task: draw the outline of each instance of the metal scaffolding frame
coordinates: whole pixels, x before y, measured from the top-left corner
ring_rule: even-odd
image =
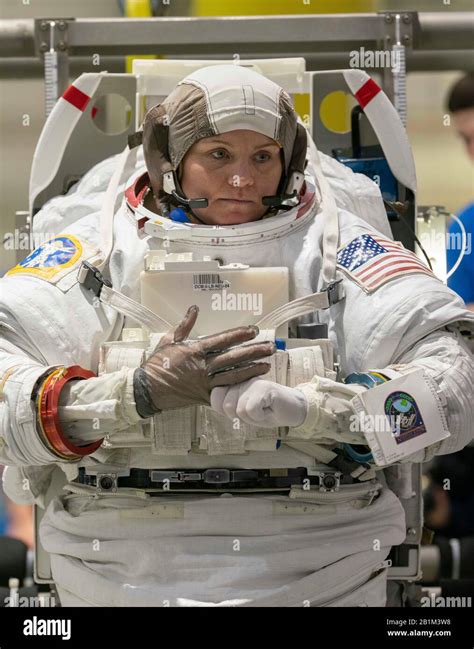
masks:
[[[362,47],[369,49],[390,49],[396,41],[397,25],[401,44],[406,49],[407,70],[469,69],[474,66],[472,47],[474,40],[474,12],[386,12],[376,13],[231,17],[216,17],[100,18],[49,18],[0,21],[0,73],[28,64],[30,70],[38,70],[39,63],[43,58],[45,71],[54,61],[56,76],[47,80],[50,85],[55,82],[58,96],[69,86],[70,64],[80,58],[85,64],[95,53],[112,64],[106,68],[112,71],[122,62],[115,57],[131,54],[159,54],[180,58],[198,57],[212,60],[238,54],[242,59],[278,56],[305,56],[309,70],[349,67],[349,52]],[[391,96],[392,74],[387,69],[384,73],[384,89]],[[32,64],[36,59],[36,69]]]

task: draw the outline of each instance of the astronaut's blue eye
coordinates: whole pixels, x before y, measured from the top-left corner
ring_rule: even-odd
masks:
[[[211,151],[211,156],[215,158],[213,159],[219,160],[223,159],[223,157],[228,154],[223,150],[217,150],[212,152]],[[224,154],[224,156],[220,156],[215,155],[218,154]]]

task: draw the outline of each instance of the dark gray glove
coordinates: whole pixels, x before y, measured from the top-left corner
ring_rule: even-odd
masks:
[[[141,417],[150,417],[159,411],[201,404],[210,406],[210,393],[214,387],[234,385],[268,372],[271,364],[263,362],[253,362],[272,355],[276,349],[273,342],[255,343],[251,345],[237,346],[244,342],[254,339],[258,332],[258,328],[254,326],[243,326],[189,341],[188,337],[196,321],[199,311],[198,307],[194,305],[189,308],[184,318],[174,330],[164,335],[151,357],[134,374],[134,393],[137,410]]]

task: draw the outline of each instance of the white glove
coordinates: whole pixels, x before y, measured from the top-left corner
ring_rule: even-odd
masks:
[[[238,418],[246,423],[266,428],[270,428],[282,426],[299,426],[305,421],[308,408],[307,400],[304,394],[296,388],[292,388],[259,378],[255,378],[232,386],[217,387],[212,390],[210,399],[212,408],[219,413],[227,416],[231,419]]]

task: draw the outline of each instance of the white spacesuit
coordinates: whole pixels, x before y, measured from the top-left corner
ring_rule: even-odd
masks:
[[[71,482],[49,506],[41,527],[41,541],[51,557],[52,572],[63,606],[379,606],[385,604],[387,572],[384,562],[392,546],[404,542],[406,533],[403,508],[378,468],[393,462],[419,462],[463,448],[473,438],[473,359],[468,344],[474,321],[461,300],[392,239],[377,186],[317,151],[309,136],[308,164],[297,186],[297,204],[251,224],[223,226],[157,221],[143,203],[153,174],[177,170],[158,161],[147,179],[140,157],[114,221],[112,255],[103,271],[115,291],[140,302],[140,275],[146,253],[167,242],[167,251],[220,258],[220,262],[290,269],[290,301],[323,292],[336,279],[330,298],[315,300],[312,310],[327,328],[338,359],[341,378],[355,372],[384,378],[374,389],[335,381],[330,369],[268,399],[268,379],[264,376],[236,386],[213,389],[211,403],[217,412],[265,427],[288,415],[287,434],[274,449],[210,455],[192,451],[175,455],[154,452],[150,445],[133,443],[132,429],[144,421],[136,410],[133,368],[126,367],[95,377],[65,383],[58,412],[64,432],[78,445],[108,438],[93,454],[71,458],[47,447],[39,431],[38,412],[31,395],[57,367],[79,366],[97,374],[101,344],[119,339],[122,329],[133,324],[83,286],[76,276],[83,260],[95,261],[101,250],[99,208],[104,194],[89,195],[91,177],[100,173],[106,185],[116,160],[101,163],[81,180],[72,195],[54,199],[35,218],[35,227],[56,232],[60,240],[43,246],[2,278],[0,316],[1,419],[0,461],[8,465],[4,478],[5,491],[16,501],[41,503],[53,472],[59,465]],[[244,494],[228,488],[213,494],[204,491],[152,494],[135,486],[123,486],[109,493],[76,481],[80,470],[127,476],[130,469],[262,469],[327,468],[345,443],[370,446],[375,462],[362,464],[366,474],[335,491],[291,489],[287,494],[251,490]],[[244,128],[265,134],[278,132],[271,121],[280,119],[278,99],[284,91],[251,70],[236,66],[206,67],[186,78],[178,91],[205,89],[204,105],[214,119],[214,134]],[[354,414],[382,415],[390,393],[410,393],[419,420],[390,448],[375,435],[349,428]],[[305,405],[303,418],[295,405],[294,397]],[[150,235],[142,225],[147,220],[155,228]],[[286,134],[288,148],[296,142]],[[75,205],[80,216],[72,222]],[[381,265],[372,266],[378,254]]]

